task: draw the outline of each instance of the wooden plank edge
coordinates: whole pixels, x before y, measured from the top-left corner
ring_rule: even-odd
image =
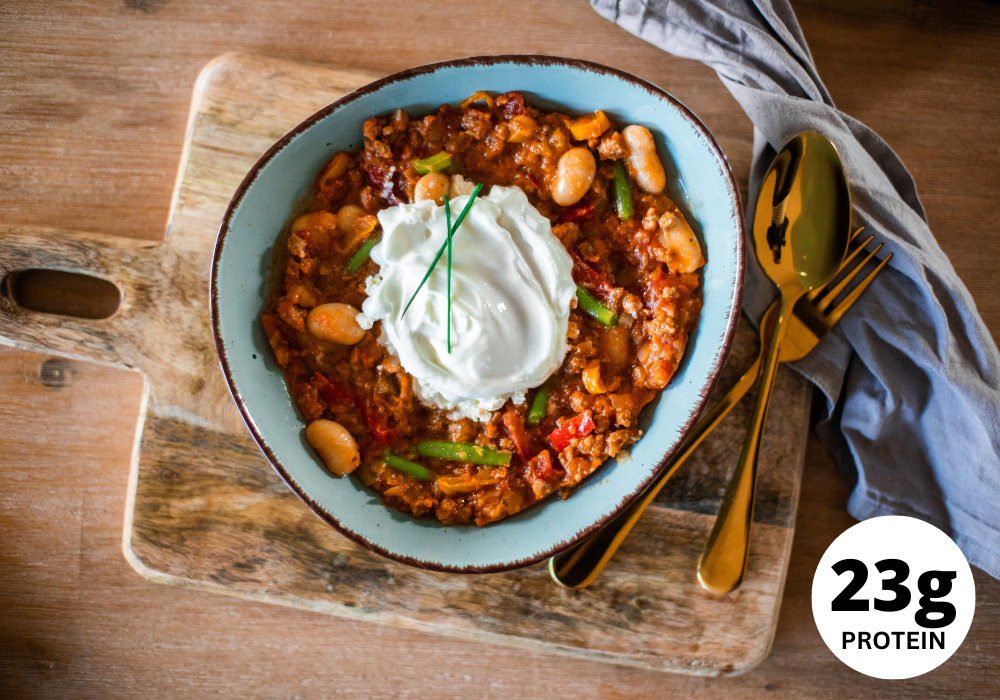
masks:
[[[416,621],[409,618],[356,608],[352,608],[336,603],[269,591],[240,591],[207,580],[191,579],[162,572],[147,566],[131,548],[130,508],[126,516],[127,526],[123,549],[126,559],[136,572],[153,583],[173,586],[250,601],[278,605],[331,615],[338,618],[381,624],[475,642],[492,644],[534,652],[541,652],[570,658],[666,672],[705,677],[738,675],[754,668],[768,656],[773,642],[781,596],[781,588],[775,598],[772,623],[768,629],[766,643],[750,658],[735,665],[727,664],[723,666],[680,664],[663,657],[637,657],[630,655],[562,645],[529,638],[488,632],[459,630],[438,624]],[[793,532],[781,526],[756,524],[756,527],[783,530],[787,550],[793,538]],[[130,502],[134,503],[135,493],[134,486],[137,469],[130,476]],[[709,521],[713,516],[689,514]],[[783,587],[787,563],[780,579]]]
[[[150,570],[134,554],[131,544],[136,501],[142,438],[144,431],[150,391],[150,382],[143,372],[143,390],[133,439],[124,513],[122,549],[125,559],[135,570],[146,578],[151,578],[145,573]]]
[[[184,143],[174,184],[164,235],[164,239],[169,236],[174,221],[180,205],[179,200],[193,144],[193,137],[201,103],[205,92],[215,71],[228,62],[239,56],[241,52],[228,52],[213,59],[202,68],[196,80],[190,105],[185,131]]]
[[[217,583],[167,574],[146,565],[133,550],[131,542],[137,491],[141,439],[147,413],[148,383],[146,381],[140,415],[137,425],[128,488],[123,537],[123,554],[135,571],[151,582],[207,592],[245,600],[279,605],[332,615],[339,618],[383,624],[450,637],[573,658],[658,671],[708,677],[739,675],[753,669],[768,657],[773,646],[794,536],[794,528],[756,523],[756,527],[774,528],[783,531],[782,566],[766,633],[757,639],[765,643],[752,650],[753,655],[732,665],[718,666],[702,666],[673,663],[668,659],[639,658],[629,655],[561,645],[534,639],[494,633],[458,630],[441,625],[347,607],[338,603],[267,591],[240,591]],[[809,433],[804,433],[792,458],[801,475]],[[807,382],[803,382],[796,402],[806,411],[811,400],[812,388]],[[795,480],[793,497],[793,524],[801,486],[801,477]],[[714,516],[686,512],[685,514],[714,521]],[[706,530],[712,526],[706,522]]]

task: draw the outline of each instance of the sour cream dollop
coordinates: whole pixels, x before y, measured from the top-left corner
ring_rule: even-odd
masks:
[[[446,211],[431,201],[403,204],[378,212],[384,235],[370,256],[382,269],[366,281],[368,296],[357,319],[365,329],[382,320],[380,342],[397,355],[403,368],[414,378],[414,391],[423,402],[449,411],[452,418],[467,417],[483,421],[509,398],[523,404],[526,390],[540,385],[560,367],[567,350],[566,337],[571,300],[575,294],[571,258],[551,230],[550,222],[533,207],[519,188],[494,186],[488,196],[479,196],[452,239],[451,321],[451,353],[447,347],[447,253],[443,256],[406,313],[404,309],[446,238]],[[469,198],[467,194],[450,201],[452,221],[456,220]]]

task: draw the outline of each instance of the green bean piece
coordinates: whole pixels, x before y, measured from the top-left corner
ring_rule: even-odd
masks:
[[[387,465],[416,478],[420,480],[429,481],[435,481],[438,475],[430,470],[416,463],[389,452],[383,454],[382,459]]]
[[[594,297],[587,290],[582,287],[578,286],[576,294],[581,309],[587,314],[605,326],[616,326],[618,319],[617,315]]]
[[[534,425],[541,421],[545,416],[547,412],[548,391],[544,388],[539,388],[533,399],[526,421],[528,425]]]
[[[615,207],[619,218],[622,222],[631,220],[633,213],[633,197],[632,188],[622,161],[619,160],[615,162],[614,175],[614,189]]]
[[[511,456],[510,452],[502,452],[476,444],[442,441],[421,441],[416,447],[418,454],[425,457],[434,457],[476,464],[500,466],[510,464]]]
[[[349,272],[355,272],[369,259],[370,253],[374,246],[380,242],[381,237],[371,237],[352,255],[348,262],[347,268]]]
[[[418,174],[438,173],[449,169],[453,164],[453,160],[450,154],[443,151],[426,158],[412,161],[414,168]]]

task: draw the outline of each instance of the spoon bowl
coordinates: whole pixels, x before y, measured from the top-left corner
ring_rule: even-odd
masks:
[[[819,133],[805,133],[794,137],[780,152],[769,169],[762,184],[754,219],[754,235],[756,255],[767,276],[782,290],[787,287],[790,292],[801,294],[823,285],[837,272],[846,252],[850,229],[850,198],[842,164],[833,144]]]

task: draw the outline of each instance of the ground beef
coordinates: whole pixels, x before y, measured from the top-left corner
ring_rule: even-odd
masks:
[[[289,390],[307,421],[323,418],[338,422],[354,436],[361,454],[361,465],[353,475],[381,495],[386,504],[417,517],[434,517],[446,524],[486,524],[511,515],[556,492],[563,498],[596,468],[640,438],[639,413],[668,382],[680,361],[700,310],[698,275],[673,273],[654,240],[657,220],[677,207],[664,196],[643,194],[635,187],[635,216],[621,222],[607,199],[614,169],[609,162],[629,156],[617,126],[582,142],[572,139],[569,115],[536,109],[516,90],[460,108],[443,104],[435,113],[417,118],[401,110],[366,120],[361,129],[365,146],[359,154],[337,154],[318,177],[307,213],[330,212],[313,217],[318,223],[289,234],[279,251],[285,277],[261,315],[264,332],[287,379]],[[506,404],[484,423],[449,419],[445,412],[424,405],[414,396],[411,378],[377,341],[379,323],[355,346],[339,346],[311,336],[304,321],[310,307],[335,301],[359,308],[366,297],[364,280],[378,270],[370,258],[351,273],[346,263],[376,230],[355,235],[332,224],[329,214],[344,216],[343,207],[356,206],[369,215],[412,198],[419,175],[412,162],[443,151],[453,155],[452,181],[458,189],[470,183],[521,187],[535,207],[553,223],[553,232],[575,259],[574,277],[585,276],[597,296],[620,316],[617,327],[602,326],[573,303],[567,336],[569,349],[562,366],[546,383],[545,417],[530,425],[525,412],[538,390],[529,392],[527,405]],[[553,203],[550,190],[559,156],[576,145],[595,149],[600,163],[592,186],[579,205],[566,209]],[[512,452],[508,466],[492,467],[416,456],[414,446],[423,439],[473,443]],[[439,478],[434,481],[420,480],[386,465],[381,458],[386,450],[420,463]],[[554,433],[585,416],[590,430],[556,449]]]

